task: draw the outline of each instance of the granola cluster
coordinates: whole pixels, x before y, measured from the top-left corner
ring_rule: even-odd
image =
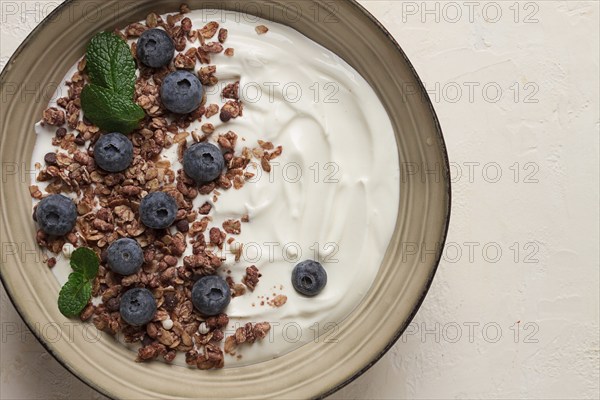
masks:
[[[224,353],[236,355],[237,346],[263,339],[271,329],[268,322],[249,323],[224,340],[229,318],[226,314],[205,318],[194,311],[191,299],[192,285],[202,276],[216,274],[223,261],[217,254],[226,244],[235,249],[235,260],[239,262],[243,244],[236,241],[244,223],[250,222],[248,215],[225,221],[221,227],[213,226],[211,201],[194,210],[193,199],[206,194],[214,204],[227,189],[240,190],[255,174],[249,171],[260,166],[267,172],[271,170],[270,161],[282,154],[282,147],[261,141],[253,148],[239,146],[239,136],[231,130],[215,137],[215,127],[209,123],[202,124],[200,131],[189,131],[191,125],[218,114],[223,122],[243,116],[243,105],[239,98],[239,81],[228,85],[222,91],[223,105],[203,103],[197,111],[185,116],[171,116],[161,103],[159,88],[164,78],[175,69],[195,70],[197,61],[204,65],[197,72],[203,85],[212,86],[218,84],[217,65],[210,65],[212,55],[222,53],[233,57],[234,49],[224,47],[229,32],[214,21],[194,30],[191,20],[184,15],[191,10],[182,4],[180,13],[163,18],[154,13],[149,14],[144,24],[135,23],[116,33],[127,40],[137,38],[147,29],[161,27],[172,37],[178,54],[167,68],[152,69],[139,64],[139,75],[135,87],[135,100],[145,111],[146,117],[130,137],[134,146],[134,159],[129,169],[121,173],[107,173],[96,166],[92,149],[102,132],[82,116],[80,95],[88,80],[85,57],[79,62],[77,71],[67,83],[69,93],[43,112],[43,124],[57,128],[52,144],[60,150],[45,155],[36,181],[47,183],[44,194],[37,184],[30,187],[31,196],[38,200],[49,194],[75,194],[78,214],[76,227],[64,237],[50,237],[39,229],[36,238],[38,245],[57,255],[66,245],[91,247],[102,258],[99,272],[93,283],[93,296],[102,298],[100,305],[89,303],[80,314],[81,321],[91,320],[97,329],[113,335],[121,332],[126,342],[140,342],[137,361],[151,360],[161,357],[168,362],[173,361],[178,352],[184,352],[186,363],[200,369],[223,368]],[[180,169],[161,157],[162,152],[175,146],[180,161],[191,142],[209,141],[216,141],[224,153],[227,166],[226,172],[213,182],[198,186]],[[141,198],[154,191],[165,191],[176,199],[178,211],[174,229],[156,230],[147,228],[140,222],[139,209]],[[157,311],[152,322],[142,327],[129,326],[121,317],[119,311],[121,294],[133,287],[143,287],[151,290],[157,302]],[[135,238],[145,251],[143,268],[135,275],[121,276],[112,272],[106,265],[106,248],[121,237]],[[242,283],[235,283],[231,277],[226,277],[234,298],[255,289],[261,276],[256,266],[248,266]],[[56,265],[56,259],[52,257],[46,260],[48,267]],[[134,42],[130,47],[135,58],[137,46]],[[267,27],[259,27],[256,32],[265,33]],[[191,255],[183,256],[190,245]]]

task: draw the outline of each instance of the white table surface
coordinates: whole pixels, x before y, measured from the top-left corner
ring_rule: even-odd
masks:
[[[453,199],[452,218],[445,255],[427,298],[407,332],[382,360],[357,380],[331,397],[337,399],[560,398],[599,398],[599,216],[598,207],[599,123],[599,3],[595,1],[471,2],[365,1],[361,2],[389,29],[408,55],[432,96],[447,142],[453,173]],[[69,373],[44,350],[21,321],[2,288],[1,298],[0,399],[98,399],[103,398]],[[4,65],[22,40],[60,1],[0,1],[0,67]]]

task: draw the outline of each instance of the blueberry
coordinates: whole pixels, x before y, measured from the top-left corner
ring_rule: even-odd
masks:
[[[174,223],[178,210],[177,204],[174,198],[168,194],[163,192],[154,192],[143,198],[140,204],[140,214],[142,223],[146,226],[153,229],[166,229]]]
[[[41,200],[37,207],[35,216],[40,227],[46,234],[54,236],[63,236],[70,232],[75,225],[77,217],[77,209],[75,203],[67,197],[62,195],[55,194],[47,197]]]
[[[144,257],[142,249],[136,240],[128,238],[121,238],[110,245],[107,250],[107,259],[108,265],[112,271],[122,275],[131,275],[137,272],[143,264]]]
[[[202,314],[206,316],[216,315],[220,313],[229,305],[231,298],[230,288],[224,279],[215,275],[201,277],[194,285],[192,289],[192,302],[196,309]]]
[[[318,262],[310,260],[306,260],[301,262],[295,266],[292,272],[292,283],[296,291],[307,296],[315,296],[320,293],[327,283],[327,274],[322,265]]]
[[[131,165],[133,158],[133,144],[125,135],[118,133],[111,133],[100,136],[94,147],[94,158],[97,165],[104,170],[108,172],[121,172],[127,169]]]
[[[177,114],[187,114],[199,108],[202,102],[204,90],[200,81],[195,75],[187,71],[178,70],[168,75],[164,80],[161,87],[161,97],[163,105],[170,111]]]
[[[148,289],[142,288],[134,288],[129,290],[121,297],[120,304],[120,312],[121,316],[129,325],[136,326],[140,326],[146,324],[152,320],[157,309],[156,302],[153,295]]]
[[[213,144],[203,142],[192,145],[185,153],[183,162],[185,173],[191,178],[200,184],[212,181],[220,176],[225,166],[225,161],[221,150]]]
[[[148,67],[157,68],[167,66],[171,61],[174,55],[175,47],[173,41],[165,31],[160,29],[151,29],[142,33],[137,43],[137,59]]]

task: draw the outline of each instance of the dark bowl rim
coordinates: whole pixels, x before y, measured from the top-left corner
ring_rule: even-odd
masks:
[[[430,288],[440,263],[448,232],[450,222],[452,197],[451,182],[447,178],[446,193],[448,200],[446,207],[446,218],[438,252],[435,256],[434,266],[419,299],[405,323],[390,340],[383,350],[378,354],[366,365],[343,382],[327,391],[316,396],[315,399],[323,399],[338,391],[352,382],[362,375],[380,360],[398,340],[412,321],[420,308]],[[440,122],[429,96],[420,77],[404,51],[388,30],[364,7],[355,0],[345,0],[363,14],[381,31],[385,34],[388,39],[400,53],[415,77],[423,94],[423,99],[431,111],[442,152],[444,164],[444,173],[449,174],[450,165],[447,149]],[[53,352],[40,335],[26,320],[20,307],[16,304],[0,270],[0,279],[10,300],[19,316],[37,340],[54,359],[80,381],[109,399],[114,399],[90,381],[78,375],[62,360],[60,355]],[[9,59],[0,73],[0,83],[2,82],[11,64],[28,45],[37,34],[43,28],[58,14],[76,0],[66,0],[58,6],[39,23],[27,36]]]
[[[360,370],[346,380],[335,387],[317,397],[318,399],[322,399],[336,392],[349,384],[362,375],[374,365],[394,346],[405,330],[412,321],[420,308],[430,288],[440,263],[447,238],[451,215],[452,192],[450,179],[447,179],[446,195],[448,199],[443,231],[438,252],[435,256],[435,260],[433,268],[426,284],[410,315],[407,319],[405,323],[390,340],[385,348]],[[393,44],[403,57],[418,83],[424,100],[429,108],[433,117],[439,142],[441,146],[444,164],[444,172],[449,177],[450,166],[448,153],[440,122],[428,93],[419,75],[402,48],[390,32],[363,6],[356,0],[348,0],[349,3],[361,12],[386,35],[389,41]]]

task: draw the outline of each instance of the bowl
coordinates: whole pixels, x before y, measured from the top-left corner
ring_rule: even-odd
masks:
[[[335,2],[316,0],[288,1],[278,0],[242,2],[231,0],[212,1],[188,0],[190,8],[212,8],[240,11],[290,26],[342,57],[367,80],[379,96],[391,119],[398,146],[401,191],[395,231],[374,284],[362,302],[340,325],[336,343],[319,340],[305,345],[281,357],[254,365],[211,371],[199,371],[158,362],[141,364],[133,362],[132,353],[107,335],[95,336],[93,325],[73,322],[62,316],[55,305],[60,286],[49,269],[43,265],[35,240],[36,230],[31,218],[31,200],[28,188],[34,178],[28,171],[35,141],[33,128],[62,77],[83,53],[90,38],[99,31],[114,29],[142,19],[151,11],[162,13],[177,11],[181,1],[126,1],[110,0],[99,2],[72,0],[62,4],[37,27],[14,54],[0,76],[2,103],[0,114],[0,157],[2,161],[2,179],[0,188],[2,253],[0,276],[18,312],[47,350],[75,375],[97,390],[113,398],[318,398],[333,393],[367,370],[396,342],[417,311],[431,283],[441,256],[449,222],[450,208],[449,164],[440,126],[431,103],[417,74],[402,50],[389,33],[356,1]]]

